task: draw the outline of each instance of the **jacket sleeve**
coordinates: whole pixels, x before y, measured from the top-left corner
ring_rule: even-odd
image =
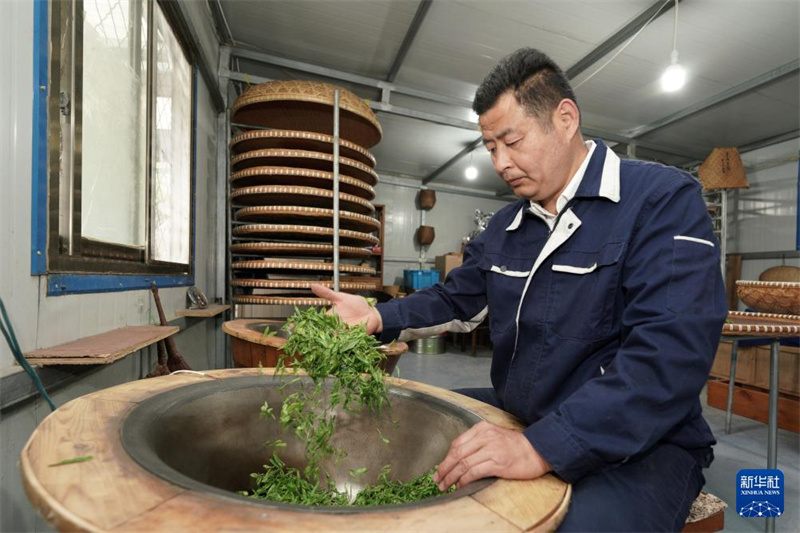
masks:
[[[485,273],[479,266],[482,253],[485,231],[466,246],[462,265],[452,270],[445,281],[411,294],[405,298],[392,300],[376,306],[383,320],[383,328],[380,338],[381,342],[389,342],[396,339],[404,341],[431,336],[445,331],[460,332],[468,332],[478,326],[487,314],[486,280]]]
[[[621,318],[620,345],[616,355],[604,374],[588,381],[550,413],[525,429],[524,433],[534,447],[565,480],[574,482],[587,474],[609,468],[651,448],[683,420],[698,415],[698,397],[709,373],[727,312],[727,307],[719,260],[719,247],[697,184],[677,176],[666,181],[671,185],[652,193],[640,212],[622,266],[621,291],[624,306]]]

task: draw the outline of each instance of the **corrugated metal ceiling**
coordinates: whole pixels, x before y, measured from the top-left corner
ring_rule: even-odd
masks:
[[[385,81],[396,61],[401,65],[393,84],[469,101],[482,79],[499,58],[524,45],[543,49],[567,71],[650,8],[672,7],[672,0],[588,1],[432,0],[401,64],[397,57],[420,4],[417,0],[208,0],[221,6],[226,21],[217,20],[222,43],[290,60],[289,67],[269,66],[260,61],[234,60],[231,70],[271,79],[282,78],[323,79],[347,87],[366,99],[380,100],[380,89],[305,72],[300,62]],[[800,1],[753,1],[682,0],[678,12],[678,50],[689,75],[687,86],[679,93],[662,93],[658,81],[668,63],[673,40],[674,8],[653,19],[637,38],[596,76],[584,81],[619,48],[605,50],[605,55],[573,79],[584,126],[612,140],[636,137],[636,132],[697,104],[720,101],[738,86],[784,66],[781,77],[638,137],[640,155],[673,164],[691,164],[717,146],[743,146],[800,129],[798,62],[800,55]],[[460,128],[378,111],[385,138],[374,150],[380,173],[425,179],[479,136],[462,121],[474,121],[467,105],[451,105],[392,92],[391,105],[459,121]],[[434,181],[504,192],[504,185],[495,177],[485,151],[479,147],[471,156],[479,170],[479,179],[469,183],[463,178],[469,155],[438,174]],[[624,142],[615,148],[624,154]]]

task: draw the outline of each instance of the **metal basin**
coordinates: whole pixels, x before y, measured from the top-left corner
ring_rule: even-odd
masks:
[[[362,512],[376,508],[332,508],[282,504],[246,498],[235,491],[250,489],[251,473],[260,472],[273,453],[262,444],[278,438],[287,443],[287,447],[274,449],[286,464],[302,470],[306,464],[303,445],[291,431],[284,431],[279,421],[259,416],[260,407],[267,401],[279,419],[283,396],[303,387],[310,388],[311,380],[304,379],[281,390],[280,386],[291,379],[264,375],[205,382],[172,390],[144,401],[132,411],[123,423],[121,434],[123,446],[130,456],[152,473],[185,488],[270,506],[340,513]],[[458,406],[425,394],[396,387],[389,387],[390,406],[381,414],[339,412],[332,444],[348,453],[338,464],[330,458],[321,464],[321,471],[332,478],[339,489],[357,492],[365,484],[376,483],[383,465],[391,465],[391,479],[407,481],[425,473],[444,458],[453,439],[482,418]],[[389,508],[428,505],[468,495],[487,486],[494,480],[481,480],[455,492],[419,502],[385,507]],[[367,466],[367,472],[356,479],[350,475],[350,470]],[[390,441],[384,444],[381,435]]]
[[[246,325],[246,328],[262,335],[266,328],[269,327],[272,332],[274,332],[274,336],[284,339],[288,339],[289,333],[281,328],[285,325],[285,321],[263,321],[265,322],[250,323]]]

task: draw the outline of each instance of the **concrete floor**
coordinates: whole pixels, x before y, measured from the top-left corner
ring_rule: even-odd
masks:
[[[750,532],[764,531],[764,519],[738,517],[735,508],[736,493],[735,476],[739,469],[766,469],[767,453],[767,425],[734,414],[731,435],[724,434],[725,411],[707,406],[705,391],[701,395],[705,416],[718,442],[714,449],[715,460],[710,468],[704,472],[707,481],[705,489],[726,501],[729,506],[725,511],[725,531]],[[447,342],[448,353],[438,355],[422,355],[409,352],[401,357],[395,375],[448,389],[467,387],[491,387],[489,376],[491,352],[488,348],[480,347],[475,358]],[[779,430],[778,459],[778,468],[783,471],[785,482],[785,496],[784,515],[776,520],[776,531],[800,532],[800,436],[796,433]]]

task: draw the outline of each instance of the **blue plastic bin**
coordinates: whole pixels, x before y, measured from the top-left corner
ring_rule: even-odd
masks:
[[[405,288],[417,290],[434,285],[439,281],[439,270],[404,270],[404,280]]]

